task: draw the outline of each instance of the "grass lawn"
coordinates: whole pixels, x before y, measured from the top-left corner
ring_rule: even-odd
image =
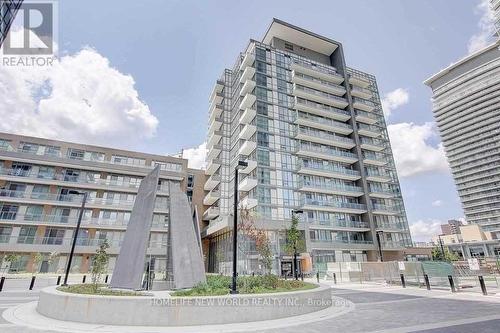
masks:
[[[274,275],[264,275],[262,276],[240,276],[237,280],[237,286],[240,294],[248,294],[271,293],[285,292],[312,289],[317,287],[317,285],[301,281],[293,280],[283,280]],[[207,283],[202,283],[188,290],[180,290],[172,293],[172,296],[213,296],[229,294],[231,281],[231,276],[207,275]]]
[[[94,285],[90,284],[78,284],[74,285],[62,286],[58,287],[57,290],[64,292],[79,294],[103,295],[112,296],[144,296],[145,294],[140,292],[130,291],[123,291],[106,289],[101,287],[107,287],[103,284],[98,285],[97,291],[95,290]]]

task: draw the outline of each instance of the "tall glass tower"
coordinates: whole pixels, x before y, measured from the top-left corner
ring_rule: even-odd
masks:
[[[402,258],[405,247],[411,246],[411,238],[380,101],[375,76],[346,67],[341,43],[278,20],[274,18],[262,41],[251,40],[231,69],[226,69],[218,80],[210,97],[208,147],[208,160],[205,205],[210,206],[203,217],[210,222],[202,237],[209,243],[208,270],[214,272],[228,272],[231,264],[231,233],[235,168],[239,160],[248,161],[248,167],[241,169],[239,182],[240,206],[251,210],[258,227],[266,230],[274,251],[274,271],[278,272],[288,269],[291,258],[284,252],[285,230],[289,225],[293,210],[302,210],[300,228],[304,235],[305,250],[300,257],[303,270],[323,269],[326,262],[379,260],[378,234],[384,259]],[[240,271],[249,273],[261,270],[255,246],[250,240],[242,240],[238,262]]]
[[[22,4],[23,0],[1,0],[0,3],[0,47],[1,47],[9,31],[11,25],[14,20],[17,13]]]

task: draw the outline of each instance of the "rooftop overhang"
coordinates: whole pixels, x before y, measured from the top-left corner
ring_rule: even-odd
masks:
[[[269,45],[274,37],[290,42],[325,55],[329,56],[339,47],[340,43],[325,37],[295,26],[280,20],[274,18],[265,35],[262,42]]]

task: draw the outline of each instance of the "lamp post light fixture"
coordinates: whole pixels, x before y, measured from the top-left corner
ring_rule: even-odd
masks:
[[[294,252],[293,256],[293,260],[294,276],[295,280],[298,280],[298,271],[297,252],[297,240],[295,240],[293,246]],[[292,218],[298,214],[302,214],[303,212],[303,210],[292,210]]]
[[[74,232],[71,248],[70,254],[68,259],[64,280],[62,286],[67,286],[67,283],[72,261],[74,254],[77,239],[79,232],[82,219],[88,194],[87,192],[78,192],[74,194],[81,195],[83,195],[77,223],[76,228]]]
[[[380,261],[382,262],[384,261],[383,258],[382,246],[381,237],[380,235],[383,234],[383,231],[379,230],[377,231],[376,232],[376,237],[378,245]]]
[[[229,292],[232,294],[238,294],[237,287],[237,228],[238,224],[237,220],[238,208],[238,180],[239,168],[248,166],[248,162],[244,161],[239,161],[235,168],[234,193],[234,197],[233,220],[233,266],[231,291]]]

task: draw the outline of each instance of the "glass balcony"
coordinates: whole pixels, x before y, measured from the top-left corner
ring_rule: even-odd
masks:
[[[239,155],[243,155],[247,156],[251,154],[256,148],[257,147],[257,143],[253,141],[244,141],[244,142],[240,147],[239,151]]]
[[[256,132],[256,125],[246,124],[241,130],[239,134],[239,138],[245,140],[247,140],[251,138]]]
[[[369,192],[371,197],[382,198],[390,198],[394,197],[395,193],[391,190],[390,189],[378,188],[370,188]]]
[[[316,77],[336,84],[340,84],[344,81],[344,77],[342,75],[338,74],[335,68],[317,65],[314,65],[308,62],[301,60],[297,59],[293,59],[291,66],[292,70],[298,72]]]
[[[301,98],[296,98],[295,100],[294,107],[298,110],[325,117],[330,118],[341,121],[348,121],[351,117],[351,113],[348,111],[333,107],[320,103],[318,103]]]
[[[338,97],[338,96],[313,89],[295,84],[294,83],[293,90],[293,94],[299,97],[317,102],[335,107],[341,108],[345,108],[348,104],[345,98]]]
[[[217,159],[210,160],[208,164],[207,168],[205,172],[206,175],[212,175],[218,170],[221,165],[221,160],[216,158]]]
[[[248,166],[240,170],[240,173],[243,174],[247,174],[253,171],[257,166],[257,161],[253,160],[246,160],[246,161],[248,164]],[[243,157],[242,160],[245,160]]]
[[[241,88],[240,95],[242,96],[246,95],[248,93],[252,93],[256,85],[255,81],[251,80],[252,79],[247,79],[243,85],[242,90]]]
[[[346,92],[345,88],[343,87],[325,80],[320,79],[312,76],[292,71],[292,82],[315,89],[317,89],[334,95],[343,96]]]
[[[366,205],[357,203],[344,202],[332,201],[318,199],[304,198],[301,203],[303,207],[311,207],[307,209],[321,209],[329,211],[347,212],[351,212],[357,214],[361,214],[366,212]]]
[[[220,175],[216,174],[212,174],[207,180],[205,183],[204,188],[204,190],[208,191],[212,190],[220,183],[221,179]]]
[[[326,132],[322,131],[316,131],[301,127],[295,132],[295,138],[297,139],[320,143],[322,144],[335,146],[348,149],[352,149],[355,145],[354,141],[350,138],[340,136]]]
[[[239,121],[241,124],[249,124],[255,118],[256,114],[256,110],[251,108],[247,108],[243,113],[240,118]]]
[[[295,121],[296,124],[311,127],[333,132],[342,134],[347,135],[351,134],[353,131],[352,126],[349,124],[333,120],[333,119],[315,116],[314,115],[306,114],[299,113],[299,115]]]
[[[358,160],[357,155],[352,153],[334,149],[335,148],[330,148],[326,146],[320,146],[312,145],[300,144],[296,152],[299,155],[314,157],[329,160],[342,162],[349,163],[354,163]]]
[[[370,228],[369,223],[360,221],[337,220],[337,219],[322,220],[312,219],[308,219],[308,223],[310,223],[310,225],[316,226],[320,226],[336,228],[345,229],[366,229],[366,231],[370,230]]]
[[[207,149],[210,149],[215,145],[219,143],[221,138],[223,134],[223,132],[219,130],[220,131],[214,131],[210,137],[209,138],[207,144]]]
[[[367,99],[372,97],[372,93],[370,90],[362,88],[355,86],[351,86],[351,92],[352,96],[359,97]]]
[[[240,78],[240,83],[245,83],[245,81],[250,80],[254,77],[256,71],[255,68],[251,67],[246,67],[242,74]]]
[[[356,180],[361,178],[360,172],[356,170],[352,170],[350,169],[337,167],[331,164],[317,164],[309,163],[305,166],[303,163],[299,163],[298,168],[298,173],[308,174],[328,177],[332,177],[350,180]]]
[[[341,195],[359,197],[364,193],[361,187],[342,184],[330,183],[326,183],[307,181],[299,181],[299,190],[302,191],[314,192],[334,194]]]
[[[356,121],[372,125],[377,123],[378,121],[378,117],[376,114],[365,112],[360,110],[356,110],[355,112],[356,116]]]
[[[359,109],[361,110],[370,112],[374,110],[376,106],[373,102],[362,99],[361,98],[353,97],[353,106],[355,109]]]
[[[209,98],[209,102],[213,102],[212,101],[217,93],[221,93],[223,89],[224,85],[224,81],[218,79],[211,93]]]
[[[211,206],[204,212],[203,216],[203,220],[212,220],[219,216],[220,212],[220,208],[215,206]]]
[[[378,126],[369,125],[361,123],[358,123],[358,133],[361,135],[374,138],[380,136],[381,132],[381,128],[377,127]]]
[[[368,79],[360,77],[361,76],[355,76],[351,74],[349,76],[349,83],[355,86],[362,87],[360,88],[365,88],[369,87],[370,83]]]
[[[247,196],[240,201],[240,208],[249,209],[255,208],[256,207],[258,203],[257,199]]]
[[[373,213],[376,214],[384,214],[388,215],[399,214],[399,210],[394,206],[390,206],[382,204],[372,204]]]
[[[383,166],[387,164],[388,163],[385,156],[381,154],[374,153],[370,153],[365,151],[363,154],[363,161],[365,164],[379,166]]]
[[[252,94],[247,94],[242,100],[238,109],[245,110],[248,108],[252,107],[256,100],[256,96]]]
[[[389,232],[393,231],[400,232],[405,230],[405,228],[403,224],[399,223],[379,222],[376,222],[376,229],[379,230]]]
[[[220,197],[220,191],[215,189],[207,193],[203,201],[203,204],[207,206],[210,206],[216,202]]]
[[[255,59],[255,55],[252,51],[245,54],[242,61],[240,65],[240,70],[244,70],[246,67],[250,66],[254,63]]]
[[[247,192],[251,190],[257,186],[257,179],[251,177],[247,177],[241,181],[240,182],[238,188],[240,191]]]
[[[385,145],[386,145],[384,141],[379,139],[375,139],[371,138],[362,137],[360,138],[361,148],[364,149],[375,151],[381,151],[385,150]]]

